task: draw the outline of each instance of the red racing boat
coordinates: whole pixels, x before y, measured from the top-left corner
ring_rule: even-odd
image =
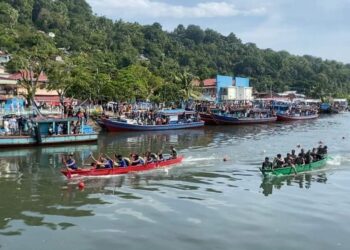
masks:
[[[168,167],[172,165],[181,163],[184,158],[183,156],[179,156],[175,159],[172,159],[156,162],[143,165],[131,166],[129,166],[125,168],[120,168],[116,167],[111,169],[107,169],[103,168],[99,169],[95,168],[85,168],[74,170],[72,170],[64,168],[60,172],[68,178],[68,179],[73,177],[90,176],[100,176],[119,175],[131,173],[136,172],[140,172],[147,171],[160,168],[164,168]]]

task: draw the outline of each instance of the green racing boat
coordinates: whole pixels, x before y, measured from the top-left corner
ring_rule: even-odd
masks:
[[[285,167],[281,168],[265,169],[259,168],[262,173],[265,177],[270,176],[284,176],[297,174],[299,173],[312,171],[317,170],[325,166],[327,162],[332,157],[326,156],[324,158],[318,161],[303,165],[295,165],[295,167]]]

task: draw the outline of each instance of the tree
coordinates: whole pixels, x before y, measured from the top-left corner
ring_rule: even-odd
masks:
[[[10,4],[4,2],[0,2],[0,23],[3,24],[8,24],[11,29],[16,25],[18,20],[19,14],[17,10],[13,8]]]
[[[9,52],[17,58],[22,54],[28,62],[28,52],[35,47],[41,52],[43,46],[37,44],[48,35],[42,34],[52,32],[57,36],[48,42],[52,47],[61,48],[71,57],[84,54],[85,60],[72,63],[71,76],[75,83],[64,94],[81,98],[95,98],[112,99],[118,98],[127,99],[175,100],[181,96],[189,99],[186,88],[182,81],[174,81],[173,75],[185,70],[203,79],[219,74],[237,75],[249,77],[254,88],[260,91],[272,88],[273,91],[296,90],[317,97],[321,92],[333,96],[348,96],[350,92],[350,65],[311,56],[295,56],[285,51],[276,52],[270,49],[260,49],[253,43],[244,43],[232,33],[226,36],[209,29],[204,31],[198,26],[190,25],[186,28],[181,24],[171,32],[163,30],[160,24],[144,25],[126,22],[121,20],[116,21],[95,15],[86,0],[2,0],[0,4],[0,49]],[[323,77],[316,79],[321,74],[327,78],[327,84],[321,84]],[[7,68],[13,68],[13,64]],[[138,67],[143,66],[146,70]]]
[[[195,76],[191,74],[186,70],[184,70],[184,71],[174,76],[174,79],[176,83],[180,85],[180,92],[182,95],[182,99],[186,101],[190,100],[191,98],[198,99],[201,95],[201,94],[198,89],[194,84],[194,80],[198,80]]]
[[[163,79],[151,73],[147,68],[140,65],[132,65],[119,71],[117,76],[115,80],[118,84],[117,86],[116,95],[118,99],[126,101],[127,100],[149,100],[155,95],[156,91],[160,89],[164,82]]]
[[[74,66],[71,60],[67,57],[68,58],[64,58],[64,60],[60,61],[54,61],[49,64],[47,68],[47,72],[46,72],[49,79],[48,89],[51,90],[56,90],[59,96],[60,102],[63,106],[64,105],[64,101],[67,91],[73,86],[75,82],[72,73]]]
[[[8,63],[7,67],[10,71],[14,72],[15,71],[19,72],[21,76],[18,80],[18,84],[26,90],[23,94],[27,100],[28,105],[35,104],[34,100],[35,94],[40,82],[44,75],[47,68],[50,63],[50,61],[54,60],[57,51],[50,41],[45,37],[41,34],[36,34],[32,37],[36,44],[29,49],[22,49],[13,55],[13,59]]]

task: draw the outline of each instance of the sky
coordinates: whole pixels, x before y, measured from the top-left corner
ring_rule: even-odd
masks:
[[[151,24],[155,22],[160,23],[165,30],[171,31],[180,24],[187,25],[192,24],[199,25],[204,29],[209,28],[226,35],[232,32],[245,43],[250,42],[254,43],[260,48],[270,48],[274,50],[285,50],[293,54],[302,55],[311,55],[327,59],[350,63],[350,34],[349,30],[350,18],[350,0],[186,0],[179,0],[175,1],[165,0],[87,0],[96,14],[116,20],[120,19],[131,22],[137,22],[141,24]]]

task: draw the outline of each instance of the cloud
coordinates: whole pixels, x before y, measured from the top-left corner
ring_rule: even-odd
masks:
[[[172,4],[158,1],[148,0],[89,0],[90,4],[97,9],[103,9],[108,11],[108,16],[112,16],[114,12],[114,17],[128,18],[132,17],[155,18],[198,18],[230,17],[237,16],[250,16],[263,15],[267,10],[263,7],[258,7],[247,9],[243,9],[237,8],[232,2],[224,1],[200,2],[194,5],[186,6],[188,5]]]
[[[208,28],[214,29],[226,35],[232,32],[244,41],[256,43],[258,47],[279,50],[286,50],[294,54],[309,54],[326,58],[339,60],[350,63],[350,54],[345,52],[350,51],[350,34],[347,29],[350,21],[350,7],[349,0],[339,0],[335,1],[325,0],[306,0],[300,1],[290,0],[173,0],[87,0],[96,13],[115,19],[120,19],[131,22],[138,22],[142,24],[151,24],[158,21],[164,29],[171,31],[179,24],[187,25],[192,24],[200,25],[203,29]]]

